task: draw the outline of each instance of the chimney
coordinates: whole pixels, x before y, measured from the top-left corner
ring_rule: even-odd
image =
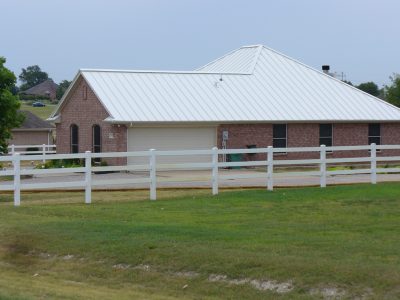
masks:
[[[330,66],[328,65],[322,65],[322,70],[325,74],[330,75],[329,70],[330,70]]]

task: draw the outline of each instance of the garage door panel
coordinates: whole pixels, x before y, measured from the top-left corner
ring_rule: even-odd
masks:
[[[140,151],[152,149],[161,150],[187,150],[210,149],[216,145],[216,127],[187,127],[183,128],[177,127],[166,127],[160,128],[146,127],[144,128],[129,128],[128,133],[128,147],[129,151]],[[195,156],[173,156],[157,157],[157,163],[206,162],[211,162],[211,155],[197,155]],[[128,159],[129,164],[140,164],[149,162],[147,158],[132,157]]]

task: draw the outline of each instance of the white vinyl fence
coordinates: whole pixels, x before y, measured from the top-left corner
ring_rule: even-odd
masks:
[[[40,145],[15,145],[13,144],[8,147],[9,155],[13,155],[18,152],[19,154],[24,155],[41,155],[43,156],[42,160],[44,164],[46,160],[45,154],[55,154],[56,152],[56,145],[48,145],[44,144]],[[27,151],[27,149],[32,149],[35,148],[39,150],[31,151]]]
[[[377,162],[389,162],[400,161],[400,156],[377,156],[377,151],[384,150],[400,150],[400,145],[378,145],[372,144],[368,146],[343,146],[327,147],[323,145],[319,147],[287,148],[278,148],[228,149],[191,150],[161,151],[153,149],[147,151],[125,152],[93,153],[89,152],[76,154],[50,154],[30,156],[24,156],[17,152],[10,156],[0,156],[0,162],[12,162],[12,169],[0,171],[0,176],[13,176],[12,184],[0,185],[0,190],[14,190],[14,206],[20,206],[21,190],[65,188],[85,188],[85,203],[91,203],[91,196],[92,188],[98,186],[143,183],[149,184],[150,200],[157,200],[157,171],[175,169],[210,170],[211,176],[210,187],[214,195],[218,194],[219,184],[219,179],[234,179],[265,178],[266,189],[272,191],[274,186],[274,166],[280,166],[319,165],[319,171],[290,172],[287,174],[301,176],[306,175],[319,176],[321,188],[326,187],[326,179],[328,175],[365,174],[370,174],[370,182],[375,185],[377,181],[377,173],[389,173],[400,172],[400,167],[392,168],[377,168]],[[67,159],[83,159],[85,163],[83,167],[74,168],[40,169],[21,169],[21,162],[44,159],[54,160]],[[85,177],[84,181],[40,183],[21,183],[21,175],[28,175],[65,174],[74,172],[83,173]],[[98,166],[92,166],[92,160],[96,158],[127,158],[130,157],[147,157],[148,163],[140,165]],[[137,178],[124,178],[101,180],[92,180],[92,172],[110,172],[114,171],[147,171],[148,176]],[[174,157],[179,156],[201,156],[208,156],[210,162],[157,164],[157,159],[164,156]],[[220,162],[219,157],[230,154],[257,154],[266,154],[266,160]],[[265,167],[266,172],[258,172],[254,174],[239,174],[235,173],[226,175],[219,174],[219,168],[238,167],[255,167]],[[310,152],[319,153],[319,158],[294,160],[280,159],[274,159],[274,153],[297,153],[303,153]],[[334,158],[327,158],[327,153],[338,151],[359,151],[357,150],[369,151],[370,155],[362,157]],[[368,163],[369,168],[362,168],[346,170],[327,170],[327,165],[344,163]]]

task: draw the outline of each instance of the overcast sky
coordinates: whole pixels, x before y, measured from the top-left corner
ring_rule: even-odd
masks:
[[[0,56],[5,56],[7,60],[6,66],[19,75],[22,67],[37,64],[57,82],[66,79],[71,80],[80,68],[147,69],[192,70],[242,45],[263,44],[303,62],[318,69],[324,64],[331,64],[331,71],[344,72],[347,79],[355,83],[374,81],[380,85],[389,83],[389,77],[394,72],[400,73],[400,28],[398,16],[400,9],[399,0],[250,0],[130,0],[0,0],[0,27],[1,31]]]

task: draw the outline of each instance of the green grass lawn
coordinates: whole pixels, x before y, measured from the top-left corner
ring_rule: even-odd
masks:
[[[42,119],[45,120],[48,118],[55,109],[56,107],[56,105],[52,104],[46,104],[46,106],[42,107],[34,107],[30,105],[23,103],[21,103],[21,105],[20,109],[23,110],[29,111],[33,113]]]
[[[377,185],[360,185],[313,188],[280,189],[273,192],[262,190],[223,191],[217,196],[210,196],[208,190],[160,191],[158,201],[147,201],[147,191],[105,192],[93,192],[93,205],[83,205],[83,192],[22,194],[22,207],[12,207],[12,195],[0,195],[0,299],[176,299],[389,299],[400,299],[400,185],[396,183],[384,183]]]

